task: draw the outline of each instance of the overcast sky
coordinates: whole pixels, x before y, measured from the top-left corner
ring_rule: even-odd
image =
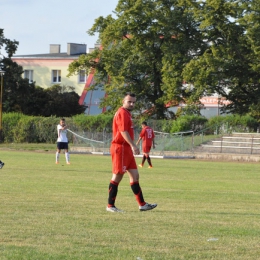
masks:
[[[9,39],[19,41],[18,51],[14,55],[35,54],[41,54],[48,53],[50,44],[61,44],[61,52],[66,52],[67,48],[67,43],[80,43],[87,44],[87,49],[93,47],[99,36],[90,36],[85,32],[90,29],[94,23],[94,20],[100,16],[106,16],[113,13],[119,0],[75,0],[71,1],[65,0],[0,0],[0,28],[4,28],[4,36]]]

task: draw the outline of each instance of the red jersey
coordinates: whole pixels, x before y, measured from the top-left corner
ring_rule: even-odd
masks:
[[[114,117],[113,122],[113,133],[112,144],[126,144],[130,146],[121,135],[121,132],[127,131],[129,134],[132,140],[134,140],[134,128],[130,111],[122,107],[120,108],[119,108]]]
[[[154,137],[155,137],[154,132],[152,128],[148,126],[147,126],[143,128],[142,129],[142,130],[140,134],[140,138],[141,137],[143,142],[142,146],[145,147],[150,147],[152,146]]]

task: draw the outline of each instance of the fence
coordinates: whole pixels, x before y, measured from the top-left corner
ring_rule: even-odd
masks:
[[[230,135],[232,130],[228,125],[223,125],[219,126],[215,126],[203,129],[203,130],[195,132],[196,131],[187,131],[175,133],[167,133],[163,132],[155,131],[155,149],[152,149],[150,153],[152,155],[158,155],[162,156],[169,153],[173,152],[177,153],[182,152],[186,152],[193,153],[196,148],[201,146],[202,147],[208,146],[207,143],[213,140],[213,142],[218,142],[220,141],[215,139],[223,138],[220,145],[221,150],[217,152],[222,152],[225,145],[224,135]],[[72,143],[70,146],[72,150],[80,152],[103,153],[109,153],[110,146],[112,137],[112,133],[105,130],[104,128],[103,132],[71,132],[72,136],[71,137]],[[252,147],[244,150],[249,153],[255,150],[260,150],[260,148],[256,147],[256,144],[253,139],[252,143]],[[135,132],[136,142],[137,140],[141,129],[136,129]],[[140,144],[140,151],[141,149],[141,142]],[[210,151],[214,151],[212,148]]]
[[[203,132],[197,133],[193,131],[180,132],[176,133],[168,133],[155,131],[155,149],[152,149],[150,153],[152,155],[163,155],[167,152],[182,152],[187,151],[192,152],[194,149],[194,147],[208,140],[209,136],[204,136]],[[111,145],[112,134],[108,133],[104,130],[103,132],[82,132],[82,133],[70,131],[71,135],[72,144],[70,146],[73,151],[81,152],[102,153],[109,153],[110,143]],[[137,141],[140,131],[135,131],[136,142]],[[140,143],[140,151],[141,147],[142,143]]]

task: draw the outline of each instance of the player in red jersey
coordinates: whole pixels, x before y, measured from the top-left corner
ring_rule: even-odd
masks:
[[[110,149],[111,154],[112,158],[112,178],[109,185],[109,189],[108,204],[106,210],[112,212],[123,212],[115,206],[115,201],[117,196],[118,188],[119,184],[123,177],[126,172],[128,173],[130,181],[130,185],[133,192],[139,205],[139,210],[142,211],[150,210],[156,207],[158,204],[150,204],[145,202],[141,188],[139,184],[139,174],[134,156],[140,154],[139,149],[134,142],[134,128],[131,113],[130,113],[134,108],[136,100],[135,94],[131,93],[127,93],[123,100],[123,106],[118,109],[114,116],[113,123],[113,136]]]
[[[148,165],[149,164],[148,168],[152,168],[152,166],[151,159],[149,155],[152,145],[154,149],[155,147],[154,139],[155,137],[154,132],[152,128],[147,125],[147,122],[143,121],[145,122],[142,122],[142,130],[139,136],[139,138],[136,144],[137,146],[139,143],[141,139],[142,141],[142,148],[143,154],[142,163],[138,166],[143,167],[144,164],[147,158]]]

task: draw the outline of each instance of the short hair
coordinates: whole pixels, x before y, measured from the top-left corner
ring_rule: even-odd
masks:
[[[65,121],[65,118],[60,118],[60,121]]]
[[[144,121],[140,124],[147,126],[147,122],[145,121]]]
[[[131,92],[127,92],[125,95],[125,98],[127,96],[136,97],[136,95],[135,94]]]

